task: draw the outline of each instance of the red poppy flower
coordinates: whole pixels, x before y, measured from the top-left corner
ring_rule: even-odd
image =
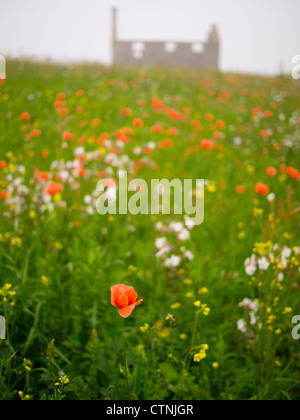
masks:
[[[174,142],[170,139],[165,139],[163,143],[166,147],[172,147],[174,144]]]
[[[38,172],[37,174],[38,178],[42,181],[49,181],[51,178],[50,174],[47,172]]]
[[[181,114],[177,111],[175,110],[169,110],[168,113],[169,118],[173,120],[177,120],[181,118]]]
[[[48,149],[44,149],[42,152],[42,157],[43,159],[47,159],[49,155],[49,150]]]
[[[214,116],[211,114],[209,113],[205,115],[205,119],[208,121],[210,121],[210,122],[214,120]]]
[[[45,190],[45,193],[51,196],[54,196],[60,192],[64,190],[64,188],[61,184],[53,182],[51,182]]]
[[[236,193],[241,195],[245,193],[245,188],[242,186],[237,186],[236,189]]]
[[[1,199],[4,200],[8,199],[8,194],[7,190],[2,190],[1,193]]]
[[[220,132],[216,131],[214,134],[214,138],[217,140],[221,140],[223,138],[223,134]]]
[[[163,101],[156,97],[155,96],[152,100],[152,107],[155,108],[159,108],[163,106],[164,105]]]
[[[271,177],[273,177],[277,175],[277,169],[273,167],[268,167],[266,171],[267,175]]]
[[[257,183],[256,186],[256,192],[259,194],[264,196],[269,194],[270,190],[268,186],[262,183]]]
[[[127,116],[129,116],[131,114],[131,110],[129,108],[125,108],[121,111],[122,115]]]
[[[68,109],[64,108],[60,110],[59,113],[60,116],[66,116],[68,113]]]
[[[28,121],[30,118],[30,114],[26,112],[25,112],[21,114],[20,119],[23,121]]]
[[[136,118],[133,122],[133,125],[136,127],[143,127],[144,124],[142,120],[137,118],[137,120]]]
[[[135,291],[133,287],[126,286],[125,284],[118,284],[120,285],[115,285],[111,287],[111,303],[114,307],[119,308],[119,312],[120,316],[124,318],[128,318],[132,313],[136,306],[140,305],[143,300],[137,301],[138,295],[136,291]]]
[[[163,132],[163,128],[159,125],[156,125],[152,127],[151,130],[153,133],[161,133]]]
[[[204,138],[201,142],[201,147],[206,150],[207,150],[211,149],[215,147],[215,143],[209,140],[205,139]]]
[[[92,122],[92,126],[95,127],[99,126],[101,124],[101,120],[96,118],[96,120],[95,118]]]
[[[287,170],[287,174],[292,178],[296,180],[298,180],[300,178],[300,174],[298,170],[298,169],[292,167],[288,167]]]
[[[201,129],[203,128],[201,123],[197,120],[193,120],[191,124],[193,127],[199,130],[203,130]]]
[[[55,109],[59,109],[64,107],[66,106],[66,102],[64,101],[56,101],[54,105]]]
[[[222,120],[218,120],[216,124],[219,129],[224,129],[226,125],[224,121]]]
[[[264,111],[264,117],[267,118],[271,118],[273,115],[272,111],[268,110]]]
[[[31,133],[31,137],[36,138],[37,138],[41,135],[41,131],[38,129],[34,129]]]
[[[268,138],[269,135],[267,130],[261,130],[260,135],[264,138]]]
[[[149,146],[145,147],[145,153],[147,154],[151,154],[153,151],[154,150],[150,147]]]
[[[171,127],[171,128],[168,129],[168,134],[171,136],[178,136],[179,134],[179,130],[176,128]]]
[[[63,100],[65,98],[65,94],[63,93],[59,93],[59,95],[58,93],[56,97],[57,99],[58,100]]]
[[[67,141],[71,141],[74,140],[75,136],[71,133],[70,132],[66,132],[64,133],[63,134],[63,140]]]

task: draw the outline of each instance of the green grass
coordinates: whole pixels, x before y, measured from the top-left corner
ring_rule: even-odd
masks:
[[[137,399],[227,399],[300,400],[299,343],[291,337],[293,316],[300,314],[299,283],[299,256],[295,247],[299,246],[299,181],[285,172],[287,167],[299,168],[300,124],[300,103],[299,86],[289,77],[272,78],[203,72],[197,70],[135,69],[110,69],[89,65],[71,67],[14,61],[7,63],[8,80],[0,88],[0,160],[8,165],[0,170],[0,192],[8,191],[8,199],[0,199],[0,312],[7,320],[7,341],[0,341],[0,400],[13,400],[27,395],[32,399],[84,399],[128,399],[122,350],[122,322],[117,310],[110,304],[110,286],[123,283],[134,287],[143,302],[125,322],[128,363],[133,397]],[[142,215],[101,216],[88,214],[84,197],[94,193],[101,171],[107,176],[117,178],[118,169],[105,161],[109,151],[117,147],[118,158],[129,156],[129,177],[149,180],[154,178],[207,179],[204,223],[192,229],[190,240],[181,243],[174,233],[160,233],[155,227],[161,220],[166,227],[173,221],[184,221],[184,216]],[[83,145],[86,153],[99,151],[99,155],[88,156],[84,164],[87,174],[79,178],[77,169],[72,175],[75,183],[61,180],[65,190],[52,199],[49,207],[43,202],[43,192],[49,182],[37,180],[37,170],[51,174],[54,179],[59,171],[51,164],[55,161],[75,161],[74,150]],[[172,245],[174,254],[181,255],[181,246],[195,254],[192,261],[184,260],[178,268],[168,269],[156,255],[155,240],[164,236]],[[269,257],[271,252],[276,254],[267,271],[257,270],[253,277],[246,274],[244,263],[252,254],[256,243],[268,244],[260,253]],[[237,321],[243,318],[249,323],[249,316],[239,305],[244,298],[259,301],[256,324],[250,327],[256,339],[251,340],[237,329]],[[276,198],[272,202],[255,192],[257,182],[267,184]],[[54,106],[59,92],[64,93],[68,115],[60,116]],[[282,271],[277,258],[285,245],[293,251]],[[124,148],[118,148],[116,131],[131,127]],[[155,148],[151,154],[146,153],[147,143],[154,142],[158,147],[167,137],[172,139],[173,147]],[[193,347],[208,344],[207,357],[198,364],[192,357],[200,351]],[[56,383],[61,375],[67,375],[71,382],[59,394]],[[193,303],[199,300],[211,309],[209,316],[204,316]],[[204,138],[214,141],[216,147],[205,151],[200,143]],[[63,147],[65,131],[72,133],[75,139]],[[164,102],[164,107],[153,108],[152,100],[155,96]],[[179,111],[180,119],[171,120],[167,109]],[[277,169],[277,176],[269,177],[265,170],[271,166]],[[153,133],[150,128],[161,124],[164,133]],[[133,127],[134,118],[143,119],[143,127]],[[170,127],[178,128],[179,134],[173,137],[167,132]],[[27,137],[35,129],[40,130],[40,137]],[[245,194],[236,194],[236,186],[244,186]],[[20,114],[30,113],[29,121],[21,121]],[[124,108],[131,108],[131,116],[121,115]],[[105,132],[111,145],[99,140]],[[94,127],[91,121],[101,119],[101,125]],[[29,190],[18,189],[16,179]],[[214,139],[215,132],[222,132],[222,139]],[[221,120],[227,124],[218,129],[216,123]],[[285,273],[283,282],[278,281],[279,272]],[[262,130],[272,130],[267,137],[262,136]],[[133,154],[136,147],[141,147],[141,155]],[[195,120],[201,123],[200,129],[191,123]],[[84,90],[84,96],[77,96],[77,90]],[[213,121],[208,121],[206,114],[213,114]],[[266,110],[272,110],[271,116],[263,115]],[[279,251],[270,251],[276,243]],[[149,323],[144,333],[139,329]]]

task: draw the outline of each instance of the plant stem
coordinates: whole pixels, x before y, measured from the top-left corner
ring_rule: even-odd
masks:
[[[196,330],[200,311],[196,311],[195,318],[193,328],[193,333],[190,346],[190,349],[187,354],[184,361],[184,364],[179,384],[179,387],[183,385],[184,385],[185,379],[185,371],[189,371],[188,370],[190,366],[192,356],[191,353],[193,349],[196,336]],[[178,390],[176,394],[176,398],[174,399],[178,400],[179,399],[181,394],[180,395],[181,390]]]
[[[186,370],[188,370],[190,366],[191,360],[192,357],[191,352],[194,347],[195,340],[196,336],[196,332],[199,315],[200,312],[198,310],[195,315],[194,325],[193,328],[193,333],[190,348],[190,350],[188,354],[188,358],[186,366],[185,365]]]
[[[125,327],[124,320],[122,317],[122,327],[123,345],[124,357],[125,373],[127,386],[129,397],[130,400],[131,398],[131,392],[129,382],[128,373],[128,369],[126,353],[126,349],[125,334]]]

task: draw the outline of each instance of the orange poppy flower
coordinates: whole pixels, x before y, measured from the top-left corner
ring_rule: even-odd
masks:
[[[147,154],[151,154],[153,151],[153,149],[152,148],[147,146],[145,149],[145,153]]]
[[[75,136],[71,133],[70,132],[66,132],[64,133],[63,134],[63,140],[67,141],[71,141],[74,140]]]
[[[55,109],[59,109],[64,107],[66,106],[66,102],[64,101],[56,101],[54,104]]]
[[[129,116],[131,114],[131,110],[129,108],[125,108],[121,111],[122,115],[127,116]]]
[[[175,110],[172,110],[172,109],[168,111],[168,115],[171,120],[177,120],[181,118],[181,116],[179,112]]]
[[[273,167],[268,167],[266,171],[267,175],[271,177],[273,177],[277,175],[277,169]]]
[[[202,130],[202,124],[197,120],[193,120],[191,123],[191,125],[195,128],[199,130]]]
[[[106,175],[104,171],[100,171],[99,173],[98,171],[98,176],[102,179],[104,179]]]
[[[152,107],[155,108],[159,108],[163,106],[164,105],[163,101],[156,97],[155,96],[152,100]]]
[[[153,133],[162,133],[163,131],[163,127],[160,126],[160,125],[156,125],[152,127],[151,130]]]
[[[292,167],[288,167],[287,170],[287,174],[292,178],[296,180],[298,180],[300,178],[300,174],[298,170],[298,169]]]
[[[210,121],[210,122],[214,120],[214,116],[211,114],[209,113],[205,115],[205,119],[208,121]]]
[[[54,196],[60,192],[64,190],[64,188],[61,184],[53,182],[51,182],[45,190],[45,193],[51,196]]]
[[[186,149],[186,154],[188,155],[192,155],[194,151],[192,147],[190,147]]]
[[[217,140],[221,140],[223,138],[223,134],[220,132],[216,131],[214,134],[214,138]]]
[[[259,115],[261,113],[262,109],[260,106],[255,107],[252,111],[252,114],[255,116]]]
[[[179,130],[176,128],[171,127],[171,128],[168,129],[168,134],[171,136],[178,136],[179,134]]]
[[[101,120],[97,118],[95,119],[93,119],[92,122],[92,126],[95,127],[99,126],[101,124]]]
[[[262,136],[260,137],[267,138],[269,135],[267,130],[261,130],[260,135]]]
[[[226,127],[226,123],[222,120],[218,120],[216,124],[219,129],[224,129]]]
[[[165,139],[163,143],[166,147],[172,147],[174,144],[174,142],[170,139]]]
[[[271,118],[273,115],[272,111],[268,110],[264,111],[264,117],[267,118]]]
[[[126,286],[125,284],[118,284],[120,285],[115,285],[111,287],[111,303],[114,307],[119,308],[119,313],[122,318],[128,318],[132,313],[136,306],[141,304],[143,300],[137,301],[138,295],[136,291],[135,291],[133,287]]]
[[[204,138],[201,142],[201,147],[206,150],[207,150],[211,149],[215,147],[215,143],[209,140],[205,139]]]
[[[63,100],[65,98],[65,94],[63,93],[59,93],[58,95],[57,93],[56,99],[59,100]]]
[[[49,150],[48,149],[44,149],[42,152],[42,157],[43,159],[47,159],[49,155]]]
[[[257,183],[256,186],[256,192],[259,194],[264,196],[269,194],[270,190],[268,186],[262,183]]]
[[[68,109],[64,108],[60,110],[59,113],[60,116],[66,116],[68,113]]]
[[[37,138],[41,135],[41,131],[38,129],[34,129],[31,133],[31,137],[36,138]]]
[[[104,140],[107,140],[109,137],[109,133],[105,132],[104,132],[102,133],[101,133],[99,138],[98,140],[100,143],[101,141],[103,145]]]
[[[78,138],[77,144],[81,146],[84,145],[87,140],[87,136],[82,136],[79,140]]]
[[[236,189],[236,193],[241,195],[245,193],[245,188],[242,186],[237,186]]]
[[[51,178],[50,174],[47,172],[41,172],[37,171],[37,174],[36,174],[38,178],[42,181],[49,181]]]
[[[280,151],[281,149],[281,145],[279,144],[274,144],[274,150],[276,151]]]
[[[28,121],[30,118],[30,114],[26,112],[25,112],[21,114],[20,119],[23,121]]]
[[[136,127],[143,127],[144,124],[142,120],[137,118],[137,120],[136,118],[133,122],[133,125]]]
[[[1,193],[1,199],[4,200],[8,199],[8,192],[6,190],[2,190]]]
[[[0,161],[0,169],[5,169],[7,167],[7,163],[4,161]]]
[[[79,168],[78,172],[78,176],[82,178],[87,176],[88,173],[87,172],[82,166],[81,168]]]

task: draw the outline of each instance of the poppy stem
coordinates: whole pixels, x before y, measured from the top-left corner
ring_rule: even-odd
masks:
[[[122,319],[122,327],[123,345],[124,357],[125,373],[127,386],[129,397],[130,400],[131,398],[131,392],[129,382],[128,373],[128,369],[126,353],[126,349],[125,332],[125,325],[123,317]]]

